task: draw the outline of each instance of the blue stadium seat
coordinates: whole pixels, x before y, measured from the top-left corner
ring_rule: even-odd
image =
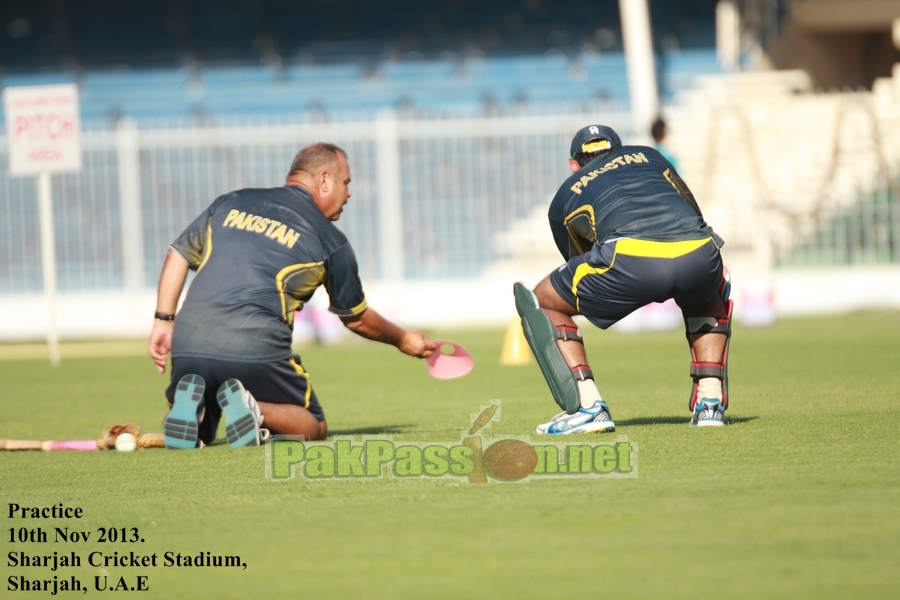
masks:
[[[621,105],[629,101],[626,64],[623,53],[587,53],[572,57],[557,53],[539,55],[494,57],[463,60],[452,58],[408,61],[390,60],[371,68],[358,62],[292,65],[282,69],[245,66],[215,66],[193,71],[185,68],[87,71],[79,80],[83,118],[105,119],[126,115],[141,120],[171,117],[186,118],[199,111],[213,118],[257,114],[294,114],[317,110],[365,113],[384,108],[410,109],[424,113],[478,114],[489,108],[510,109],[525,106],[570,109],[603,102]],[[660,91],[664,101],[670,101],[678,91],[690,86],[695,75],[722,72],[713,49],[667,53],[659,59]],[[28,85],[77,81],[73,74],[6,75],[2,85]]]
[[[725,71],[712,47],[707,49],[684,50],[664,54],[659,62],[660,80],[660,95],[664,100],[672,101],[680,90],[689,89],[693,84],[693,80],[697,75],[721,73]]]

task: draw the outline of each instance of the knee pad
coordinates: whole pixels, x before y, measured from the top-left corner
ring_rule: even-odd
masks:
[[[579,365],[573,368],[569,367],[558,348],[557,340],[583,342],[579,329],[563,326],[555,327],[549,317],[540,307],[535,295],[520,283],[515,283],[514,290],[517,310],[521,318],[524,335],[538,363],[551,391],[553,398],[562,409],[569,414],[575,414],[582,405],[577,382],[594,378],[590,369],[587,365]]]
[[[733,302],[723,293],[727,312],[725,318],[703,317],[685,317],[686,335],[689,341],[692,334],[702,334],[711,333],[725,335],[726,339],[721,363],[697,361],[696,353],[691,347],[692,360],[690,368],[690,374],[693,380],[693,384],[689,400],[689,408],[692,412],[699,398],[699,379],[711,377],[721,380],[722,384],[722,405],[723,409],[727,408],[728,400],[728,382],[727,367],[729,346],[730,342]],[[730,291],[730,282],[724,292]]]

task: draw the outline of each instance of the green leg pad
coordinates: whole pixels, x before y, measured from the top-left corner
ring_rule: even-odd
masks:
[[[522,316],[527,312],[533,310],[538,310],[540,307],[539,303],[534,293],[522,284],[518,282],[514,284],[514,293],[516,308],[519,315]]]
[[[576,379],[557,346],[556,330],[549,317],[543,310],[532,308],[521,313],[523,332],[549,386],[554,399],[561,408],[570,415],[577,412],[581,405]],[[519,307],[519,294],[516,289],[516,296],[517,308]],[[526,290],[530,295],[534,297],[530,291]]]

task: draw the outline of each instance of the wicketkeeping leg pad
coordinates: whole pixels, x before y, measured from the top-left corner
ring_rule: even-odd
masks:
[[[575,414],[581,405],[577,381],[592,377],[589,369],[579,368],[578,377],[566,362],[557,344],[558,339],[583,342],[577,328],[565,327],[556,328],[546,313],[539,308],[539,304],[534,294],[520,283],[515,283],[514,288],[517,309],[521,317],[523,332],[547,382],[555,401],[568,414]]]
[[[690,342],[690,335],[711,333],[725,335],[726,339],[721,363],[697,361],[696,352],[691,348],[692,358],[690,373],[693,380],[693,384],[689,400],[689,408],[692,412],[699,398],[699,381],[703,378],[716,378],[722,380],[722,407],[727,409],[728,399],[728,380],[727,367],[729,346],[731,334],[731,325],[733,309],[733,301],[726,296],[725,301],[727,312],[725,318],[703,317],[685,317],[686,334]]]

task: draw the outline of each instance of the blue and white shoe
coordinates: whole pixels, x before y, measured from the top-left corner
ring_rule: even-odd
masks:
[[[564,412],[557,415],[547,423],[539,424],[534,431],[539,434],[566,434],[600,432],[615,432],[615,425],[611,418],[607,404],[603,401],[598,400],[589,409],[581,408],[574,414],[570,415]]]
[[[693,427],[724,426],[724,409],[721,403],[718,399],[702,398],[696,403],[690,424]]]
[[[216,398],[225,415],[226,425],[225,431],[226,439],[231,447],[236,448],[247,446],[257,446],[268,437],[269,431],[261,428],[263,417],[253,396],[245,389],[240,381],[236,379],[229,379],[219,387]]]
[[[163,427],[166,448],[177,449],[192,449],[198,446],[199,426],[205,408],[203,402],[205,387],[205,381],[200,375],[190,374],[182,377],[177,383],[172,406],[164,420]]]

